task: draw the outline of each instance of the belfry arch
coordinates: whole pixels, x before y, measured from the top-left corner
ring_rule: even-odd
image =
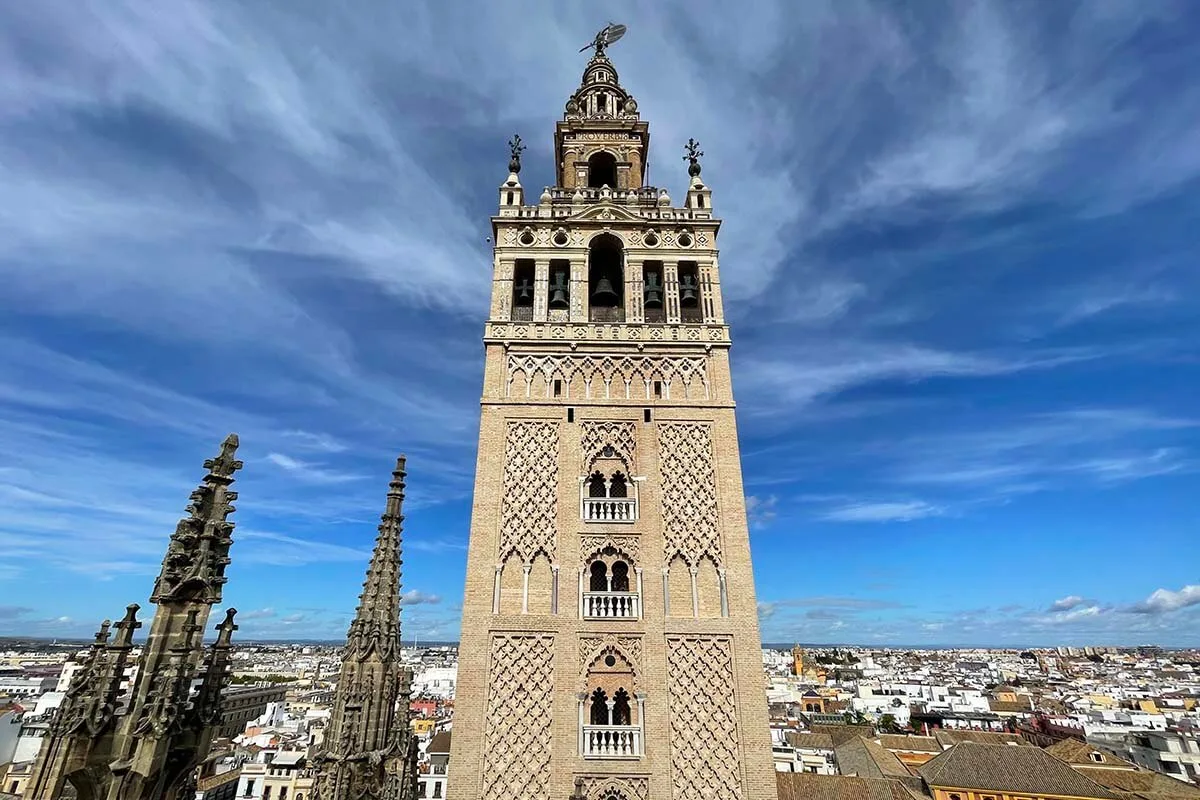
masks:
[[[587,163],[588,183],[588,188],[601,188],[606,186],[612,189],[617,188],[617,164],[615,156],[606,150],[598,150],[590,156]]]

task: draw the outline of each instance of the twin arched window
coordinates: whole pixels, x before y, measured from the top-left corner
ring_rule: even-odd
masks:
[[[621,686],[614,694],[610,703],[604,688],[596,688],[590,696],[591,706],[589,717],[591,725],[620,725],[627,726],[632,724],[632,717],[629,693]]]
[[[614,472],[609,479],[601,471],[594,471],[588,480],[588,498],[624,498],[628,496],[628,485],[626,476],[620,471]]]
[[[627,563],[620,560],[613,562],[611,569],[602,559],[593,562],[589,570],[589,592],[629,592],[629,567]]]

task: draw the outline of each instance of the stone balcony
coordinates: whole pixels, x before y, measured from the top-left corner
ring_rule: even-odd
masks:
[[[584,758],[595,759],[637,759],[643,756],[642,730],[640,726],[616,725],[583,725],[581,732],[581,753]]]
[[[640,619],[640,595],[635,592],[583,592],[583,617],[589,619]]]
[[[583,498],[581,510],[582,521],[586,523],[634,523],[638,517],[637,498]]]

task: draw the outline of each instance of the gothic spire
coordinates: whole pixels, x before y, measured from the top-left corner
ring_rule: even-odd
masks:
[[[228,555],[234,524],[226,519],[236,509],[231,503],[237,499],[237,493],[228,489],[234,480],[234,473],[243,466],[243,462],[234,458],[240,440],[232,432],[224,441],[217,456],[204,462],[208,473],[196,490],[192,492],[187,510],[188,516],[180,521],[172,537],[151,597],[151,602],[198,601],[212,606],[221,601],[225,567],[231,562]]]
[[[405,458],[402,454],[397,460],[389,487],[384,511],[356,614],[348,632],[348,649],[362,658],[375,646],[387,652],[400,644],[400,602],[403,505],[405,485]]]

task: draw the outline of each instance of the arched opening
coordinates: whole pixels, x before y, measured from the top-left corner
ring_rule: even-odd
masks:
[[[688,565],[681,555],[676,555],[669,564],[668,571],[668,595],[669,617],[695,617],[693,605],[691,572]]]
[[[598,687],[592,693],[590,697],[590,710],[589,714],[590,724],[595,725],[608,725],[610,716],[607,700],[607,695],[604,689]]]
[[[609,496],[616,498],[623,498],[627,497],[627,487],[625,475],[620,472],[615,472],[610,482]]]
[[[623,561],[616,561],[612,566],[611,591],[618,592],[629,592],[629,566]]]
[[[592,240],[589,250],[588,262],[589,266],[589,319],[594,322],[624,322],[623,295],[624,288],[623,269],[623,248],[620,239],[610,234],[603,234]]]
[[[588,161],[588,188],[600,188],[606,185],[611,189],[617,188],[616,167],[616,159],[612,154],[606,151],[598,151],[591,156]]]
[[[589,591],[596,592],[603,592],[608,591],[608,586],[607,565],[602,561],[599,560],[592,563],[590,568]]]
[[[511,554],[504,560],[501,574],[500,585],[499,612],[503,614],[522,614],[524,589],[523,561],[515,554]]]
[[[545,553],[539,553],[535,558],[531,566],[528,582],[527,614],[552,614],[554,609],[554,584],[553,569],[548,557]]]
[[[611,718],[611,724],[616,725],[632,725],[632,715],[629,695],[625,688],[621,687],[614,694]]]
[[[720,617],[722,610],[719,572],[716,564],[711,557],[707,556],[700,560],[696,576],[698,607],[698,616],[706,618]]]
[[[588,496],[592,498],[602,498],[607,496],[607,489],[604,476],[601,472],[597,471],[588,478]]]
[[[528,321],[533,319],[534,300],[535,264],[530,260],[520,259],[515,262],[513,276],[512,311],[512,319]]]

